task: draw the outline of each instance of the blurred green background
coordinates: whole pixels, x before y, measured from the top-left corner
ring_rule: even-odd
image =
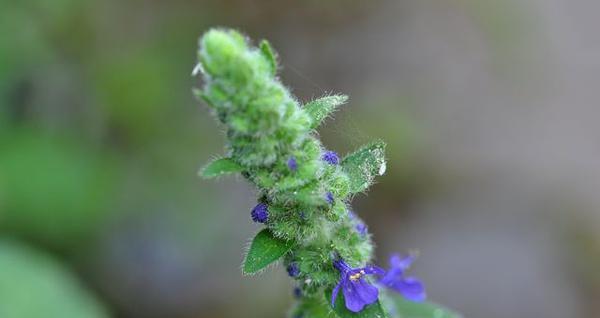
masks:
[[[192,98],[191,89],[202,84],[191,76],[198,37],[211,26],[236,27],[254,39],[268,38],[280,54],[283,80],[303,102],[331,92],[349,94],[351,103],[320,131],[325,144],[343,154],[376,137],[388,141],[389,169],[368,195],[355,198],[354,209],[367,221],[378,245],[377,256],[383,263],[390,252],[419,248],[421,256],[413,269],[427,284],[431,298],[471,317],[600,317],[600,195],[599,97],[600,69],[599,2],[580,0],[330,0],[326,1],[176,0],[170,1],[0,0],[0,318],[143,317],[282,317],[292,300],[290,283],[281,267],[252,278],[242,277],[239,268],[245,243],[260,228],[250,221],[249,212],[255,201],[254,190],[239,178],[210,182],[197,179],[196,170],[214,156],[223,152],[223,133],[203,105]]]

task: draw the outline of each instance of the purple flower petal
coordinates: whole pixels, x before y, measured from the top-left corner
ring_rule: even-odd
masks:
[[[337,298],[339,291],[344,281],[344,279],[341,279],[335,287],[332,292],[331,305],[334,306],[335,306],[335,302]]]
[[[386,272],[377,266],[365,266],[367,267],[353,269],[346,263],[342,259],[334,261],[334,267],[340,271],[340,281],[335,287],[332,293],[332,297],[331,301],[333,307],[340,289],[342,289],[345,301],[345,305],[347,309],[353,312],[359,312],[366,306],[375,302],[378,298],[378,289],[366,280],[364,276],[373,274],[382,275]]]
[[[385,275],[386,271],[382,268],[374,265],[369,265],[362,269],[364,270],[366,274]]]
[[[379,283],[399,293],[409,300],[416,301],[422,301],[426,299],[426,294],[424,286],[417,278],[411,277],[404,277],[404,273],[411,265],[415,257],[411,255],[403,258],[398,255],[393,255],[390,259],[390,268],[384,276],[380,279]]]
[[[389,287],[403,295],[406,299],[413,301],[424,301],[426,298],[426,294],[424,286],[419,280],[413,277],[409,277],[393,282]]]
[[[361,279],[345,281],[343,288],[343,292],[345,300],[345,304],[347,309],[353,312],[357,312],[361,311],[364,307],[377,301],[378,297],[378,289],[374,286],[364,280],[365,279],[359,278]]]
[[[393,254],[390,258],[390,263],[391,267],[399,268],[403,270],[409,269],[411,265],[415,258],[413,255],[409,255],[405,257],[402,257],[398,254]]]

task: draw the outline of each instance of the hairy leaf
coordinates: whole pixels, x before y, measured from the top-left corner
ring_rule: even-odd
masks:
[[[211,162],[201,170],[200,175],[204,178],[212,178],[224,175],[241,172],[244,168],[229,158],[221,158],[215,160]]]
[[[243,269],[243,274],[254,274],[268,266],[270,264],[276,261],[290,250],[292,246],[291,242],[276,238],[272,234],[268,229],[264,229],[258,233],[253,240],[244,260]]]
[[[345,95],[333,95],[329,96],[326,96],[315,100],[308,103],[304,106],[304,110],[308,113],[312,121],[311,124],[311,128],[315,128],[320,125],[323,120],[328,116],[339,106],[343,105],[349,98]]]
[[[428,302],[414,302],[406,300],[399,296],[394,296],[394,304],[395,308],[391,308],[390,312],[392,312],[394,318],[461,318],[462,316],[448,309],[434,303]]]
[[[361,192],[367,189],[372,183],[375,176],[384,174],[386,169],[385,152],[385,143],[380,141],[369,144],[344,158],[342,162],[342,168],[347,174],[350,180],[350,192],[355,193]]]
[[[260,48],[261,52],[263,55],[268,61],[270,65],[272,74],[275,75],[277,71],[277,55],[276,53],[270,44],[267,40],[262,40],[260,44]]]
[[[344,294],[340,291],[336,299],[333,309],[337,316],[341,318],[388,318],[379,301],[376,302],[367,306],[361,311],[357,313],[348,310],[345,306]],[[328,289],[325,293],[325,297],[328,302],[331,303],[332,290]]]

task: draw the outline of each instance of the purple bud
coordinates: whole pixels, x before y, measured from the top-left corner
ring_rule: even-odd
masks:
[[[326,201],[330,204],[333,204],[335,199],[332,193],[331,192],[327,192],[325,196]]]
[[[352,220],[356,219],[356,216],[354,212],[350,210],[347,210],[348,216],[350,220]]]
[[[293,156],[289,158],[287,162],[287,165],[290,170],[296,172],[298,168],[298,165],[295,157]]]
[[[367,227],[364,223],[360,222],[355,226],[356,231],[362,236],[365,236],[367,233]]]
[[[266,223],[268,219],[269,215],[268,211],[268,207],[265,203],[260,203],[255,206],[251,212],[251,216],[253,221],[255,222],[262,223]]]
[[[333,165],[337,165],[339,162],[339,158],[336,152],[332,151],[326,151],[322,156],[322,160],[326,161],[328,163]]]
[[[302,291],[299,287],[295,287],[293,290],[293,293],[294,297],[299,298],[303,297],[302,296]]]
[[[296,277],[300,274],[300,270],[298,264],[294,262],[293,262],[289,264],[287,268],[288,275],[291,277]]]

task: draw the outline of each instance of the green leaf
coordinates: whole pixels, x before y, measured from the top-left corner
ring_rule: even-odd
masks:
[[[330,96],[326,96],[310,102],[305,105],[304,109],[310,117],[312,121],[311,128],[315,128],[319,126],[323,120],[333,112],[337,107],[342,105],[347,102],[348,98],[346,95],[332,95]]]
[[[268,229],[264,229],[258,233],[253,240],[244,260],[243,269],[243,274],[254,274],[276,261],[290,250],[292,246],[291,242],[276,238],[272,234]]]
[[[367,306],[362,310],[360,312],[356,313],[349,311],[346,307],[343,293],[340,291],[336,299],[336,301],[333,307],[333,311],[341,318],[384,318],[388,317],[382,307],[379,301],[376,302]],[[332,289],[328,289],[325,293],[325,297],[328,303],[331,303]]]
[[[243,167],[238,164],[229,158],[221,158],[215,160],[211,162],[200,171],[200,176],[207,179],[229,174],[241,172],[243,171]]]
[[[0,317],[56,318],[75,317],[98,318],[107,318],[111,316],[106,308],[98,299],[69,268],[47,253],[38,250],[13,240],[2,238],[0,242]]]
[[[400,296],[394,296],[394,300],[393,305],[396,307],[390,312],[394,312],[393,318],[461,318],[462,316],[442,306],[429,302],[415,302],[409,301]]]
[[[276,53],[270,44],[267,40],[262,40],[260,43],[260,48],[261,52],[265,58],[266,58],[270,65],[272,75],[275,75],[277,71],[277,55]]]
[[[361,192],[367,189],[372,183],[375,176],[382,175],[384,174],[386,169],[385,152],[385,143],[378,141],[361,148],[360,149],[344,158],[341,165],[343,169],[349,177],[350,181],[350,192],[355,193]]]

